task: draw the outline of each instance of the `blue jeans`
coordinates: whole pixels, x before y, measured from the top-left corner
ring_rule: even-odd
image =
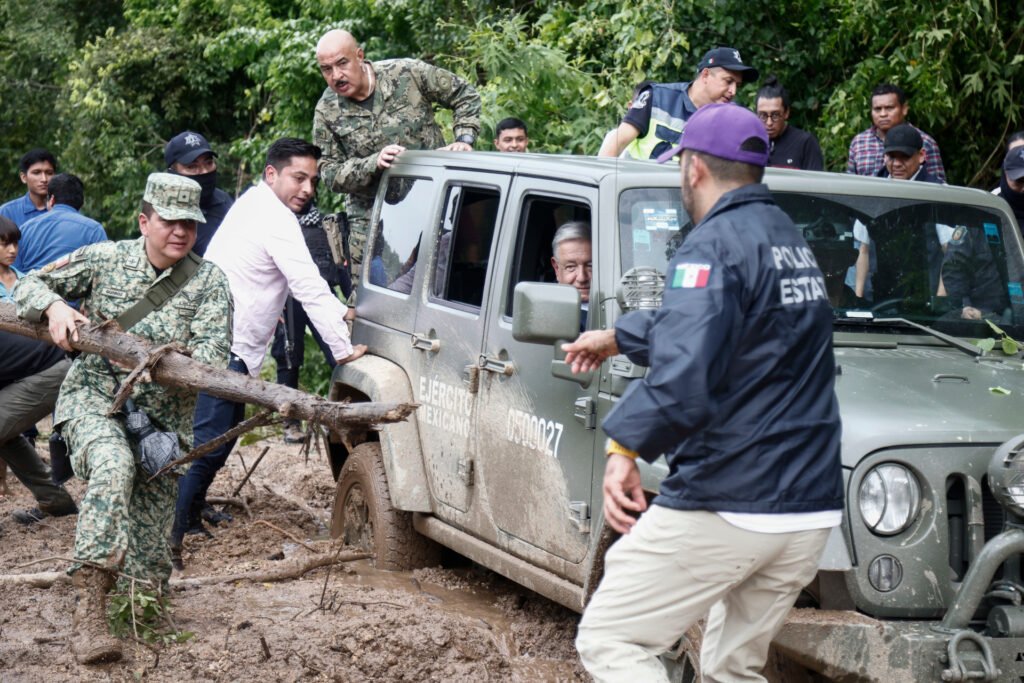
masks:
[[[232,439],[213,451],[192,462],[186,474],[180,479],[171,543],[179,545],[186,530],[201,523],[201,510],[205,503],[206,494],[217,473],[224,465],[236,441]],[[194,447],[198,447],[220,436],[244,420],[245,404],[200,393],[196,402],[194,418]],[[246,363],[232,353],[228,369],[243,374],[248,374]]]

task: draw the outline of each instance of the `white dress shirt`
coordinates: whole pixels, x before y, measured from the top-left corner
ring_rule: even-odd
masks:
[[[330,348],[335,359],[342,359],[353,352],[344,316],[348,309],[330,289],[314,263],[303,238],[297,217],[262,179],[234,203],[210,242],[204,257],[221,268],[228,277],[234,304],[233,339],[231,351],[243,360],[252,376],[258,376],[269,343],[289,292],[301,303],[313,325]]]

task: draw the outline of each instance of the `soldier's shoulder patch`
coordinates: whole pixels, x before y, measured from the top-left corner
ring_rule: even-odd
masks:
[[[967,233],[966,228],[962,226],[957,226],[953,232],[950,238],[950,244],[959,245],[963,243]]]
[[[66,255],[42,267],[41,272],[44,273],[49,273],[65,267],[71,263],[71,255]]]
[[[711,272],[711,264],[705,263],[682,263],[677,265],[670,283],[670,288],[674,289],[679,288],[706,288]]]

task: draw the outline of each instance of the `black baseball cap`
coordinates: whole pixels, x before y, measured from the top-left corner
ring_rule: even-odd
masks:
[[[1015,181],[1019,180],[1024,177],[1024,146],[1018,146],[1008,152],[1003,163],[1003,169],[1008,179]]]
[[[758,80],[759,74],[758,70],[751,66],[744,64],[739,51],[731,47],[722,46],[711,49],[703,56],[697,67],[698,74],[705,68],[721,67],[730,71],[742,73],[744,83]]]
[[[895,126],[888,130],[886,134],[883,153],[898,152],[910,156],[918,153],[923,147],[923,140],[918,130],[909,124],[904,123]]]
[[[209,153],[216,156],[205,137],[197,132],[185,131],[175,136],[167,143],[164,153],[166,165],[169,169],[174,163],[189,164],[205,153]]]

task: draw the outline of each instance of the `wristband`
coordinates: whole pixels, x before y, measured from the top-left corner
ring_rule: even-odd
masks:
[[[611,456],[609,455],[617,454],[622,455],[634,460],[638,458],[638,453],[623,446],[614,440],[610,438],[606,442],[606,455]]]
[[[455,142],[460,142],[472,146],[475,142],[475,137],[471,134],[461,134],[455,138]]]

